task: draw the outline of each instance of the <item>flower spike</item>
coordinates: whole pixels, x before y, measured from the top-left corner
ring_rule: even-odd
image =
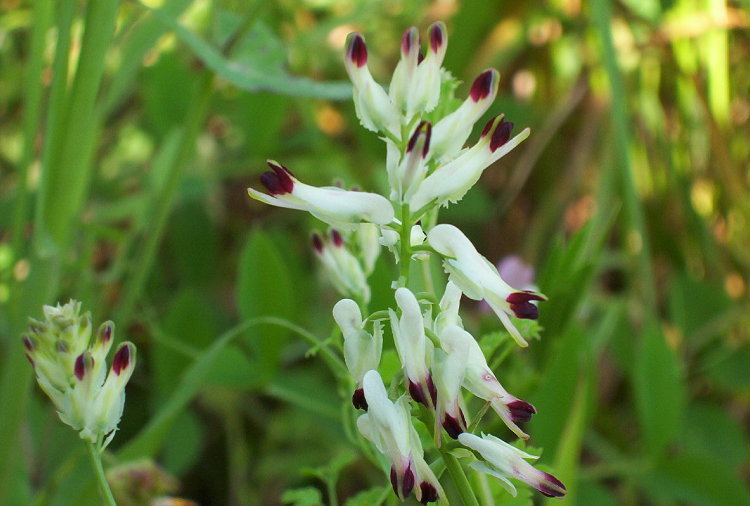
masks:
[[[528,319],[537,319],[539,310],[533,310],[528,306],[533,306],[532,301],[542,301],[547,299],[542,294],[514,289],[501,278],[496,268],[484,257],[479,253],[467,237],[455,226],[447,224],[439,224],[428,233],[428,243],[445,258],[443,264],[451,279],[463,292],[468,297],[475,300],[484,299],[498,316],[505,327],[518,344],[524,347],[529,345],[510,320],[509,316]]]
[[[289,169],[275,161],[269,159],[268,164],[272,171],[265,172],[261,177],[261,181],[270,194],[265,194],[252,188],[248,188],[249,195],[256,200],[275,206],[308,211],[314,216],[332,226],[350,230],[357,224],[364,221],[382,225],[390,223],[394,217],[394,212],[389,200],[378,194],[345,190],[335,187],[316,187],[305,184],[296,179]]]
[[[91,342],[92,327],[90,313],[80,314],[81,304],[75,300],[63,305],[43,307],[45,321],[30,320],[28,333],[22,339],[40,387],[51,398],[61,420],[78,432],[81,439],[100,445],[101,450],[113,438],[122,415],[125,397],[125,387],[135,367],[135,345],[127,342],[121,344],[114,355],[111,369],[107,372],[106,357],[113,343],[114,326],[113,322],[106,322],[100,326],[95,339]]]

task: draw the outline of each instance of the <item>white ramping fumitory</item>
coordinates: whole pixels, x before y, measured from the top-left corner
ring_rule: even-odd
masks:
[[[71,300],[65,305],[43,306],[45,321],[30,319],[28,332],[22,337],[27,357],[33,366],[38,383],[54,404],[61,420],[78,432],[80,437],[86,441],[100,445],[100,449],[104,448],[113,438],[123,412],[125,396],[125,387],[135,367],[135,346],[128,342],[122,343],[115,353],[111,367],[107,375],[106,357],[113,343],[114,326],[113,322],[106,322],[100,326],[94,342],[90,344],[92,330],[90,313],[80,314],[81,303]]]
[[[248,192],[251,197],[262,202],[276,206],[307,211],[332,226],[349,230],[355,228],[355,225],[363,221],[381,225],[389,224],[395,216],[391,203],[383,196],[371,193],[345,190],[335,187],[315,187],[302,183],[294,177],[289,169],[275,161],[269,160],[268,165],[272,170],[262,174],[260,180],[271,195],[268,195],[248,187]]]
[[[270,171],[260,176],[268,194],[249,189],[251,197],[276,206],[305,210],[332,226],[329,238],[313,234],[313,247],[337,289],[347,297],[336,304],[332,312],[344,338],[344,362],[357,384],[351,400],[355,407],[367,411],[357,419],[358,430],[390,460],[390,481],[395,493],[402,501],[413,493],[422,504],[443,499],[445,493],[425,460],[419,436],[411,423],[410,398],[435,412],[435,444],[441,445],[442,431],[482,454],[490,464],[471,463],[473,467],[499,477],[511,494],[516,492],[508,477],[523,480],[550,497],[564,495],[565,487],[552,476],[536,470],[522,459],[531,457],[491,436],[480,438],[468,433],[462,388],[487,401],[518,438],[529,438],[516,424],[528,421],[535,412],[534,406],[506,392],[489,367],[478,343],[464,328],[458,311],[462,295],[487,302],[519,345],[528,346],[510,318],[538,319],[537,301],[547,300],[540,293],[510,286],[461,231],[452,225],[436,225],[437,207],[460,201],[487,168],[529,137],[528,127],[512,138],[513,124],[500,115],[488,121],[475,144],[464,147],[475,123],[485,114],[498,94],[500,74],[496,69],[487,69],[474,80],[467,98],[450,113],[438,106],[443,97],[453,103],[452,93],[458,83],[442,65],[448,45],[445,24],[436,22],[428,28],[426,52],[422,58],[418,29],[411,27],[401,38],[401,55],[387,91],[370,74],[367,48],[362,34],[350,33],[345,45],[344,64],[353,84],[354,109],[364,128],[379,133],[386,146],[386,166],[389,188],[385,196],[330,187],[319,188],[300,183],[286,167],[269,160]],[[400,265],[400,278],[392,283],[398,308],[387,310],[408,393],[392,403],[377,369],[382,356],[382,312],[376,311],[365,320],[373,319],[372,334],[365,329],[360,307],[366,307],[370,292],[367,277],[372,273],[381,245],[386,246]],[[425,259],[438,253],[450,278],[437,308],[432,292],[420,297],[423,305],[409,289],[412,261]],[[426,236],[420,224],[422,216],[433,227]]]
[[[361,312],[357,303],[350,299],[342,299],[333,307],[333,316],[341,330],[344,338],[344,357],[347,368],[357,382],[357,387],[352,398],[353,405],[358,409],[367,410],[362,383],[365,373],[371,370],[376,370],[380,363],[382,348],[382,327],[379,321],[375,321],[372,335],[364,330]]]
[[[436,391],[428,367],[428,359],[431,355],[432,345],[430,341],[425,338],[424,321],[419,304],[415,296],[408,288],[400,287],[395,292],[396,301],[402,313],[399,319],[394,309],[389,309],[392,330],[396,347],[408,384],[408,391],[414,400],[428,407],[436,406]]]
[[[445,257],[443,264],[451,279],[467,297],[476,300],[484,299],[497,315],[507,330],[520,346],[529,346],[512,323],[509,316],[526,319],[538,319],[538,309],[532,301],[545,301],[546,297],[538,293],[527,291],[516,290],[503,281],[494,265],[478,252],[472,243],[457,227],[447,224],[439,224],[429,231],[427,239],[430,246]]]
[[[533,460],[539,458],[523,451],[491,435],[484,434],[480,437],[469,433],[462,433],[458,439],[462,444],[480,453],[487,463],[475,461],[470,464],[474,469],[487,473],[500,479],[503,486],[511,495],[516,496],[516,488],[509,480],[509,478],[517,479],[529,485],[548,497],[560,497],[566,495],[566,488],[560,481],[551,474],[538,470],[528,463],[525,459]]]
[[[359,260],[348,250],[341,235],[336,229],[332,229],[330,234],[331,240],[327,241],[315,232],[312,237],[313,250],[321,262],[333,285],[341,295],[355,298],[367,304],[370,299],[370,288],[367,282],[366,275]]]
[[[508,153],[529,135],[530,129],[524,129],[521,133],[510,139],[513,124],[504,120],[502,114],[489,121],[485,127],[478,142],[472,147],[465,150],[455,159],[439,167],[421,182],[409,201],[411,209],[417,210],[433,201],[446,205],[450,202],[454,203],[463,198],[467,191],[476,184],[485,169]]]
[[[396,136],[400,136],[400,114],[385,91],[373,78],[367,64],[368,57],[366,44],[362,35],[358,33],[352,33],[347,37],[344,63],[348,74],[353,84],[353,97],[356,113],[362,124],[367,129],[375,132],[382,131],[387,131]]]
[[[489,367],[478,343],[470,334],[458,326],[450,325],[443,329],[439,336],[443,350],[450,354],[459,352],[466,354],[464,375],[462,385],[474,395],[489,402],[494,410],[508,427],[519,437],[523,439],[530,437],[522,431],[516,422],[528,422],[536,411],[532,405],[508,393],[499,382]]]
[[[444,493],[436,477],[424,460],[423,450],[418,437],[410,421],[408,401],[403,395],[395,404],[389,399],[381,378],[376,370],[366,372],[363,381],[364,393],[368,407],[368,412],[357,419],[357,428],[363,436],[374,443],[380,452],[387,456],[391,463],[390,480],[394,491],[400,499],[405,500],[413,490],[418,500],[424,504],[438,500]]]
[[[473,83],[468,97],[458,109],[441,119],[434,127],[433,151],[432,155],[435,159],[443,161],[450,161],[462,150],[463,146],[471,132],[474,125],[487,110],[494,100],[497,94],[499,83],[499,72],[494,69],[488,69],[478,76]]]

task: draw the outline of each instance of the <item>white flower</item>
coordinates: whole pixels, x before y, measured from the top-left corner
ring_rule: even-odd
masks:
[[[377,369],[380,362],[382,347],[382,330],[380,322],[376,321],[374,325],[373,334],[368,333],[363,327],[363,322],[360,309],[356,302],[350,299],[342,299],[333,307],[333,316],[341,330],[344,338],[344,354],[345,362],[349,371],[357,382],[357,387],[352,398],[352,402],[357,409],[367,409],[362,383],[365,373],[370,370]]]
[[[336,187],[315,187],[302,183],[294,177],[290,170],[276,162],[269,159],[268,164],[272,171],[268,171],[261,175],[261,182],[269,192],[270,196],[248,187],[249,196],[257,200],[275,206],[308,211],[314,216],[334,227],[350,230],[357,224],[364,221],[380,225],[389,224],[394,219],[394,211],[389,201],[381,195],[370,193],[344,190]]]
[[[479,345],[471,335],[460,327],[453,325],[448,325],[438,336],[441,342],[441,347],[449,354],[460,353],[466,357],[463,363],[465,368],[463,380],[463,386],[476,396],[489,402],[494,410],[508,427],[519,437],[523,439],[528,439],[528,435],[519,428],[516,422],[528,422],[536,411],[532,405],[508,393],[499,382],[489,367]]]
[[[434,127],[433,151],[432,155],[435,160],[450,161],[461,150],[472,130],[473,126],[486,111],[493,102],[497,94],[500,76],[496,69],[488,69],[478,76],[472,85],[469,96],[458,109],[441,119]]]
[[[418,301],[414,295],[408,288],[400,287],[395,291],[395,297],[402,314],[400,320],[395,311],[389,309],[392,330],[397,351],[407,379],[409,392],[414,400],[423,404],[428,407],[434,407],[436,400],[436,390],[429,372],[427,358],[432,352],[431,342],[426,339],[424,328],[424,321]]]
[[[368,55],[363,36],[358,33],[350,33],[346,42],[344,63],[348,74],[353,84],[353,96],[356,113],[362,124],[366,129],[376,132],[385,130],[398,137],[400,136],[400,115],[385,91],[372,77],[367,64]]]
[[[434,201],[439,204],[454,203],[463,198],[466,193],[478,180],[485,169],[508,153],[528,136],[531,131],[527,128],[510,140],[508,140],[514,124],[504,121],[502,115],[489,121],[484,129],[478,142],[472,147],[465,150],[456,158],[446,164],[439,167],[422,181],[410,200],[410,209],[417,210]],[[433,150],[435,145],[435,132],[436,126],[433,130]]]
[[[434,380],[437,392],[436,425],[441,425],[452,438],[456,439],[460,433],[464,432],[467,427],[466,420],[460,405],[461,399],[461,386],[464,380],[468,355],[468,347],[454,347],[450,353],[435,349],[433,359],[433,366]],[[439,427],[435,430],[439,434]]]
[[[514,478],[526,483],[548,497],[560,497],[566,495],[566,489],[562,482],[550,474],[539,470],[528,463],[525,459],[533,460],[539,458],[522,451],[491,435],[482,434],[481,438],[473,434],[463,432],[458,439],[462,444],[480,453],[486,462],[473,462],[469,464],[475,469],[487,473],[500,479],[503,486],[509,493],[515,497],[517,492],[515,487],[507,478]]]
[[[431,127],[430,122],[422,121],[416,128],[407,145],[406,151],[398,164],[393,163],[393,154],[388,165],[389,179],[392,189],[392,198],[404,201],[408,199],[424,178],[426,173],[426,162],[430,147]],[[394,146],[391,141],[387,140],[388,146]],[[392,153],[392,147],[387,150]]]
[[[90,345],[91,335],[91,313],[80,314],[81,303],[73,300],[62,306],[47,306],[43,308],[45,321],[29,320],[29,331],[22,337],[27,356],[33,366],[38,383],[54,404],[61,420],[79,432],[80,437],[103,448],[112,440],[121,418],[125,399],[125,387],[135,367],[135,346],[128,342],[122,343],[115,353],[111,367],[107,373],[106,357],[113,343],[114,326],[113,322],[106,322],[100,326],[94,343]]]
[[[497,315],[507,330],[520,346],[527,346],[528,344],[515,327],[509,317],[513,316],[525,319],[538,319],[538,309],[533,302],[547,300],[542,294],[533,292],[516,290],[503,281],[495,267],[486,258],[479,254],[474,246],[464,234],[455,225],[441,224],[434,227],[428,234],[428,243],[439,253],[445,257],[443,264],[451,279],[463,292],[468,297],[475,300],[484,299]]]
[[[357,419],[357,427],[361,434],[375,445],[391,462],[390,479],[394,491],[401,500],[405,499],[414,491],[417,500],[423,503],[437,501],[444,493],[436,477],[425,461],[421,444],[418,435],[411,424],[408,400],[403,395],[396,403],[390,402],[381,378],[377,371],[373,370],[366,373],[363,380],[364,392],[369,411]]]
[[[428,40],[427,55],[423,60],[420,56],[420,42],[417,29],[413,27],[407,30],[402,37],[401,46],[401,58],[394,71],[389,89],[389,94],[393,103],[402,110],[408,122],[415,114],[429,112],[435,108],[440,96],[441,78],[441,69],[447,46],[447,32],[443,22],[434,22],[428,29]]]
[[[341,295],[353,297],[365,303],[370,301],[370,290],[365,273],[359,261],[347,248],[340,233],[335,229],[331,229],[331,238],[330,242],[323,239],[315,232],[312,237],[313,248],[317,257],[321,262],[329,278],[336,289]]]

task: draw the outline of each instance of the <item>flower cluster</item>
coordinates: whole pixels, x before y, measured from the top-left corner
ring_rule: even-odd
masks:
[[[92,322],[90,313],[80,314],[81,302],[71,300],[66,305],[44,306],[44,321],[30,319],[27,333],[22,338],[27,357],[33,367],[39,385],[52,401],[61,420],[78,432],[80,437],[88,442],[97,444],[101,450],[112,440],[123,412],[125,397],[125,387],[135,367],[136,349],[132,343],[126,342],[118,346],[108,373],[106,359],[112,345],[114,336],[114,324],[108,320],[100,326],[92,343]]]
[[[395,494],[403,500],[412,493],[422,503],[435,501],[444,495],[438,480],[425,461],[422,444],[412,421],[412,400],[434,415],[436,445],[442,444],[442,432],[482,455],[486,462],[473,461],[472,466],[500,478],[511,493],[516,493],[508,478],[521,480],[548,496],[564,496],[566,488],[552,475],[536,470],[523,459],[535,458],[492,436],[479,437],[469,433],[463,391],[485,400],[518,438],[529,438],[517,424],[529,421],[536,408],[506,391],[490,368],[476,339],[464,328],[459,312],[461,296],[485,301],[519,346],[529,345],[513,323],[513,318],[538,319],[538,302],[547,300],[541,293],[511,287],[457,226],[436,223],[439,208],[461,200],[488,167],[508,153],[529,135],[529,128],[512,137],[513,124],[500,115],[489,120],[474,144],[464,147],[476,122],[488,109],[498,92],[499,74],[495,69],[485,70],[473,81],[467,99],[447,115],[438,105],[450,102],[456,81],[442,66],[448,40],[443,22],[430,25],[424,56],[417,28],[409,28],[402,37],[401,56],[387,91],[375,81],[368,68],[368,51],[362,34],[351,33],[346,41],[344,65],[352,81],[355,111],[364,127],[381,135],[386,145],[386,168],[390,187],[387,196],[335,187],[313,187],[300,182],[289,169],[274,161],[267,162],[272,170],[260,176],[268,194],[249,188],[250,196],[267,204],[308,211],[331,227],[327,235],[313,234],[313,247],[335,287],[345,297],[333,307],[333,316],[343,335],[343,356],[355,383],[352,399],[355,408],[366,411],[357,421],[358,430],[390,461],[390,478]],[[374,238],[393,252],[401,274],[394,284],[394,306],[362,319],[370,294],[367,280],[378,254]],[[431,255],[438,255],[449,278],[439,304],[433,294],[414,293],[410,288],[410,264]],[[396,401],[392,401],[378,372],[385,329],[389,329],[403,369],[403,391]]]

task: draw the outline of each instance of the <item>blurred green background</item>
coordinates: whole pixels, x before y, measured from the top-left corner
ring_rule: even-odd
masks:
[[[386,191],[384,144],[357,123],[341,58],[345,35],[356,30],[366,34],[375,79],[386,84],[398,58],[401,32],[444,19],[450,32],[445,67],[466,84],[488,66],[502,73],[499,96],[486,117],[502,112],[520,128],[530,126],[532,137],[486,173],[478,186],[440,218],[461,227],[492,262],[514,253],[536,267],[538,285],[551,299],[541,307],[542,340],[510,356],[496,373],[511,392],[534,403],[539,411],[529,429],[531,445],[545,450],[541,461],[568,485],[567,504],[749,505],[750,362],[748,288],[750,269],[750,2],[713,0],[550,0],[546,2],[346,0],[182,0],[104,1],[2,0],[0,19],[0,495],[0,504],[97,504],[96,493],[81,441],[61,423],[33,381],[18,339],[28,316],[39,317],[42,305],[77,297],[100,320],[115,319],[117,338],[135,341],[139,355],[120,429],[104,462],[110,468],[144,457],[153,458],[182,484],[166,492],[204,504],[326,504],[334,490],[340,503],[372,504],[387,484],[385,476],[356,452],[341,421],[350,403],[308,341],[332,334],[331,308],[337,297],[318,270],[309,245],[310,231],[323,225],[304,214],[266,207],[246,197],[268,158],[280,160],[306,182],[322,186],[335,180],[375,191]],[[373,310],[389,306],[394,268],[384,254],[373,278]],[[489,349],[499,322],[466,303],[467,324]],[[258,316],[281,318],[258,325],[241,325]],[[531,495],[523,490],[514,504],[529,503]]]

